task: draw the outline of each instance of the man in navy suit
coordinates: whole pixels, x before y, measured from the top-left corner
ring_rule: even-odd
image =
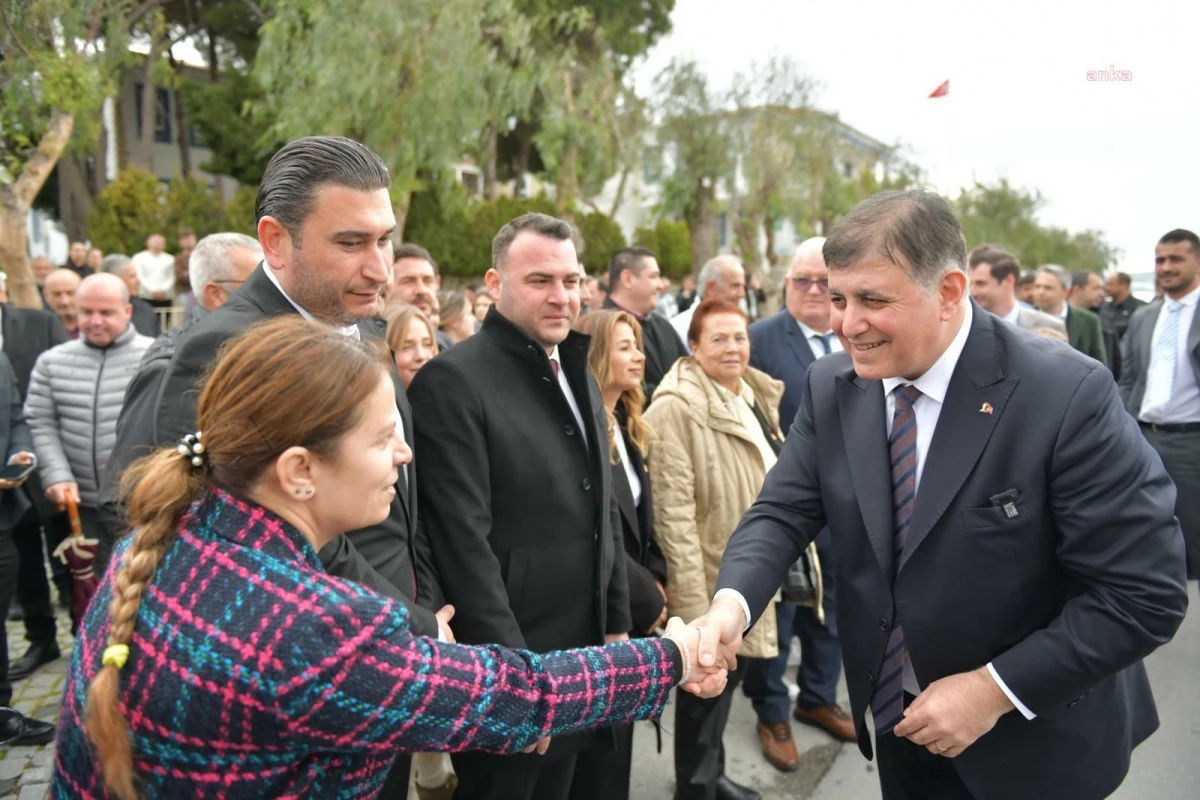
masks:
[[[771,601],[788,565],[828,525],[835,552],[843,659],[860,752],[877,753],[883,800],[1007,800],[1014,797],[1089,800],[1112,794],[1127,773],[1132,752],[1160,723],[1142,659],[1174,636],[1187,607],[1183,536],[1173,513],[1176,488],[1122,403],[1107,367],[1063,344],[1001,322],[969,300],[963,234],[948,202],[930,191],[879,192],[841,219],[822,248],[830,273],[831,321],[847,352],[822,358],[809,369],[800,409],[777,462],[725,550],[711,610],[693,623],[701,630],[700,663],[714,663],[716,641],[734,646]],[[872,743],[865,718],[869,708],[876,734]]]
[[[837,702],[836,694],[843,664],[837,634],[833,560],[828,531],[823,531],[816,539],[825,585],[822,623],[814,609],[787,603],[776,603],[780,653],[775,659],[748,659],[743,687],[759,718],[756,726],[765,759],[779,770],[790,772],[798,768],[799,761],[788,718],[790,701],[784,679],[793,635],[800,639],[802,661],[796,676],[799,693],[793,715],[798,722],[819,728],[844,741],[855,741],[853,719]],[[751,365],[786,383],[780,410],[781,424],[788,430],[800,405],[808,368],[820,357],[843,350],[831,328],[828,273],[822,253],[823,237],[807,239],[796,251],[785,283],[785,309],[750,326]]]

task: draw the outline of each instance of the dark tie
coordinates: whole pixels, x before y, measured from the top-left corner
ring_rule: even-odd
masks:
[[[921,393],[914,386],[898,386],[894,391],[895,407],[889,445],[893,497],[894,543],[892,578],[893,583],[903,550],[915,503],[917,459],[917,428],[913,405]],[[893,625],[886,644],[884,658],[878,674],[871,705],[877,735],[889,733],[903,717],[903,676],[907,655],[903,631],[897,615],[893,620]]]
[[[819,339],[824,351],[824,355],[829,355],[832,353],[831,344],[831,340],[834,335],[831,331],[825,334],[814,334],[814,338]]]

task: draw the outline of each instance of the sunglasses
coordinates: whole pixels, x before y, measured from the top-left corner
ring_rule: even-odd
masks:
[[[803,277],[791,277],[787,279],[791,282],[794,289],[802,293],[807,292],[815,285],[821,293],[828,293],[829,289],[829,283],[827,279],[822,279],[814,280]]]

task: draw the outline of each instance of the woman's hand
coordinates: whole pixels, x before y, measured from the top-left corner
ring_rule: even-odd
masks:
[[[685,646],[688,663],[684,665],[684,677],[681,682],[687,690],[704,698],[718,697],[725,689],[729,671],[737,668],[736,658],[731,650],[723,645],[719,647],[716,663],[708,668],[698,664],[700,635],[697,629],[683,623],[679,617],[673,617],[667,623],[666,636]],[[685,649],[680,647],[681,657],[685,655]]]

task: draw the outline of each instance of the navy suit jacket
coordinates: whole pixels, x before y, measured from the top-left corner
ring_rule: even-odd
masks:
[[[780,404],[780,425],[786,431],[794,420],[801,403],[807,371],[816,359],[810,345],[799,328],[796,321],[785,308],[776,314],[753,323],[749,329],[751,344],[750,365],[785,383],[785,391]]]
[[[1157,713],[1141,659],[1173,636],[1187,608],[1183,539],[1173,512],[1176,492],[1159,459],[1123,407],[1108,369],[1064,344],[1002,323],[976,306],[966,345],[953,372],[928,453],[905,548],[896,558],[883,383],[858,377],[846,353],[822,358],[810,369],[802,405],[777,464],[727,545],[716,587],[741,591],[755,619],[767,608],[788,567],[824,526],[830,529],[838,587],[838,628],[860,750],[870,758],[871,746],[864,719],[892,625],[903,624],[910,661],[921,685],[989,663],[1036,718],[1010,712],[952,763],[978,800],[1028,797],[1086,800],[1109,795],[1127,774],[1131,749],[1158,728]],[[1015,491],[1012,516],[990,498]]]

